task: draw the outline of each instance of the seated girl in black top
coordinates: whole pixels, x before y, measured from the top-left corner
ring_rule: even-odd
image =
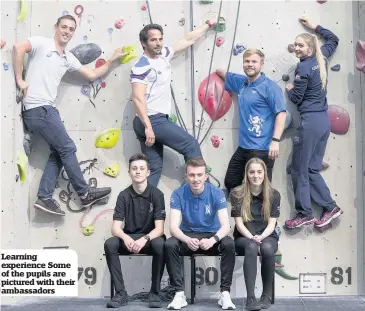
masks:
[[[271,187],[267,174],[267,169],[265,163],[261,160],[257,158],[253,158],[248,161],[245,170],[244,183],[232,190],[231,197],[231,201],[232,207],[231,216],[235,218],[235,228],[233,234],[235,241],[237,255],[245,256],[243,268],[247,292],[247,297],[246,306],[247,310],[259,310],[262,308],[269,308],[271,304],[271,295],[272,285],[275,269],[275,254],[278,248],[278,236],[275,231],[276,221],[280,214],[280,193]],[[262,264],[261,271],[263,286],[263,292],[259,303],[257,302],[254,291],[257,272],[257,257],[259,251],[262,257]]]

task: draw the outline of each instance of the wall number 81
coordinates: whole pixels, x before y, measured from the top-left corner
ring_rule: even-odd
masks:
[[[331,283],[337,285],[339,285],[343,283],[344,279],[343,275],[344,273],[342,268],[340,267],[333,267],[331,271]],[[345,272],[347,275],[347,284],[350,285],[351,285],[352,281],[352,269],[353,268],[349,267],[345,270]]]

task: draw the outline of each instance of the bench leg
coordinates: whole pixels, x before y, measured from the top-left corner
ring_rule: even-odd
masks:
[[[274,304],[275,300],[275,273],[274,276],[272,284],[272,291],[271,304]]]
[[[193,256],[191,256],[191,304],[194,304],[195,296],[195,283],[196,277],[195,272],[196,274],[195,263],[195,257]]]
[[[111,276],[110,278],[110,294],[111,300],[113,298],[114,294],[114,284]]]

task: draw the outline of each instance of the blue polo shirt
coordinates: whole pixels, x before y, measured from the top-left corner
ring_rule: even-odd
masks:
[[[253,82],[249,83],[247,76],[228,72],[226,76],[225,81],[225,89],[238,94],[238,101],[240,118],[239,133],[239,146],[245,149],[264,150],[268,150],[270,145],[274,130],[275,120],[276,116],[279,112],[286,111],[286,106],[284,96],[282,91],[278,84],[266,77],[264,73]]]
[[[195,195],[191,192],[189,184],[185,184],[174,190],[171,196],[170,203],[170,207],[181,211],[182,217],[182,221],[180,227],[181,230],[185,232],[217,232],[220,228],[220,224],[217,211],[226,208],[226,199],[223,191],[219,188],[209,183],[205,183],[203,192],[199,195]]]

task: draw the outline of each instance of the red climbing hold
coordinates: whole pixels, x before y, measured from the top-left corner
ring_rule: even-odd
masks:
[[[96,61],[95,68],[97,68],[105,64],[106,62],[104,59],[100,58]]]
[[[343,108],[337,105],[329,105],[328,108],[328,112],[331,125],[331,132],[335,134],[342,135],[347,133],[349,128],[350,122],[350,118],[348,112]]]
[[[218,148],[220,144],[220,140],[218,136],[213,136],[212,135],[211,140],[213,147]]]
[[[226,114],[230,108],[232,103],[232,99],[230,95],[224,88],[224,82],[216,73],[212,73],[212,74],[203,80],[200,85],[198,92],[198,96],[200,103],[204,109],[213,121],[218,120]],[[208,78],[209,80],[209,85],[207,88]],[[203,103],[205,98],[205,104]],[[219,104],[221,98],[221,102],[219,106]],[[223,96],[221,95],[223,91]]]
[[[106,82],[102,82],[101,85],[102,88],[105,88],[106,86]]]
[[[144,5],[142,5],[141,8],[142,11],[146,11],[147,7]]]
[[[362,72],[365,73],[365,42],[360,40],[357,42],[356,49],[356,56],[357,60],[356,67],[357,70]]]

